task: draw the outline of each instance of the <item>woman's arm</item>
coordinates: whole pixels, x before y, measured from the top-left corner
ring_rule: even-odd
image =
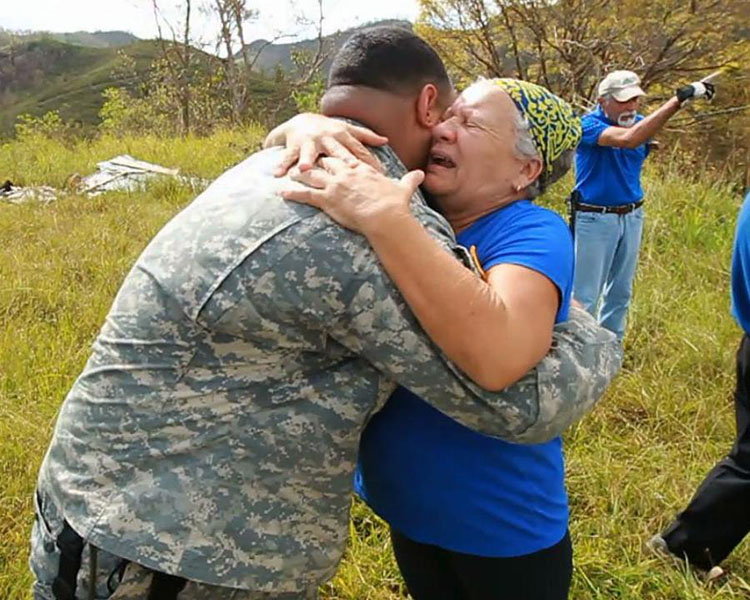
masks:
[[[557,288],[548,278],[533,270],[515,265],[498,265],[489,271],[486,282],[464,267],[431,238],[409,211],[409,200],[423,177],[421,172],[411,172],[398,183],[363,165],[353,168],[333,159],[323,159],[322,163],[327,171],[314,170],[300,175],[297,179],[313,187],[286,191],[282,194],[285,198],[308,203],[322,209],[341,224],[365,235],[396,285],[428,334],[449,358],[481,386],[491,390],[503,389],[520,378],[543,358],[549,348],[558,302]]]
[[[413,216],[384,215],[373,218],[371,226],[363,231],[387,271],[428,334],[447,356],[484,388],[494,390],[503,389],[519,379],[543,358],[549,348],[559,300],[557,289],[548,278],[536,271],[519,265],[501,264],[489,270],[486,283],[460,264],[431,238]]]

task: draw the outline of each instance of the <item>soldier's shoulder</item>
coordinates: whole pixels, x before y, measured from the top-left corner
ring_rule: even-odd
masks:
[[[279,179],[274,174],[274,170],[281,160],[283,148],[279,147],[268,148],[252,154],[224,172],[211,184],[207,190],[226,189],[251,189],[255,181],[263,181],[269,184],[278,183]]]
[[[390,146],[386,146],[376,147],[372,147],[371,150],[379,160],[383,166],[386,172],[390,177],[399,178],[403,176],[407,171],[405,166]]]

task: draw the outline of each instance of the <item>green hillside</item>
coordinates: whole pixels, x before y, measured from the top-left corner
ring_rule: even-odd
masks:
[[[301,52],[311,54],[316,52],[318,45],[317,39],[308,39],[290,43],[276,43],[270,44],[265,40],[255,40],[247,46],[248,53],[251,58],[257,57],[255,68],[259,71],[270,73],[277,67],[287,71],[294,68],[293,54]],[[323,37],[323,47],[326,54],[323,70],[327,72],[335,53],[354,32],[373,26],[393,26],[413,29],[412,23],[405,20],[384,19],[372,22],[356,27],[337,32]],[[239,61],[240,53],[235,56]]]
[[[113,73],[118,62],[118,50],[114,48],[94,48],[60,42],[46,38],[25,43],[10,50],[6,48],[0,52],[0,136],[5,136],[12,132],[13,125],[18,115],[26,113],[38,116],[52,110],[58,110],[65,120],[91,124],[97,123],[99,110],[102,103],[102,92],[106,87],[127,85],[134,83],[116,79]],[[134,58],[139,72],[145,72],[158,54],[157,42],[141,41],[128,46],[128,54]]]
[[[99,124],[99,112],[104,100],[102,93],[108,87],[132,87],[144,80],[154,61],[162,56],[161,44],[155,40],[140,40],[123,48],[102,48],[62,42],[49,38],[41,38],[10,46],[0,46],[0,139],[12,137],[17,117],[24,114],[41,116],[50,111],[58,111],[65,123],[78,123],[87,128]],[[259,72],[251,75],[250,88],[252,95],[263,103],[292,103],[289,98],[278,98],[277,84],[273,77]],[[124,80],[116,68],[121,65],[120,52],[124,52],[134,60],[136,75]],[[219,72],[221,59],[209,53],[199,53],[198,63],[207,71]],[[289,116],[283,110],[281,116]]]
[[[52,38],[62,42],[90,47],[108,47],[117,48],[131,45],[140,39],[128,32],[118,31],[100,31],[94,32],[78,31],[67,33],[53,33],[49,34]]]
[[[139,38],[128,32],[122,31],[99,31],[93,32],[81,31],[61,33],[49,32],[40,32],[20,33],[10,30],[6,30],[0,27],[0,51],[6,46],[43,39],[51,39],[65,43],[93,47],[123,47],[139,41]]]

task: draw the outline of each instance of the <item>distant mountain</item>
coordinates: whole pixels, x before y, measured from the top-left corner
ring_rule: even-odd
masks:
[[[293,68],[292,56],[294,52],[307,52],[314,53],[317,49],[318,39],[312,39],[291,43],[271,44],[266,40],[257,40],[246,46],[249,56],[252,60],[258,55],[255,65],[256,70],[270,72],[278,68],[287,71]],[[324,47],[331,49],[328,58],[323,67],[325,73],[327,73],[332,57],[345,40],[355,32],[368,27],[383,25],[404,27],[410,30],[414,27],[409,21],[401,20],[382,20],[342,31],[323,37]],[[239,52],[235,58],[240,59]]]
[[[50,34],[52,38],[65,43],[89,47],[110,48],[119,48],[131,45],[139,41],[139,38],[130,33],[122,31],[99,31],[91,33],[83,31],[78,32]]]
[[[13,32],[0,28],[0,50],[12,42],[18,44],[45,39],[49,39],[64,43],[81,46],[96,48],[120,48],[139,42],[139,38],[128,32],[122,31],[105,31],[87,32],[83,31],[64,33],[40,32]]]
[[[127,85],[132,82],[118,80],[113,73],[118,62],[118,49],[114,47],[91,47],[60,42],[47,37],[10,46],[0,47],[0,135],[10,133],[18,115],[28,113],[39,116],[51,110],[58,110],[66,120],[92,124],[98,122],[98,112],[103,101],[102,92],[106,87]],[[146,72],[159,53],[158,43],[153,41],[141,41],[128,45],[128,54],[134,58],[137,70]]]
[[[18,115],[28,113],[37,116],[56,109],[66,121],[94,125],[99,121],[98,113],[103,102],[102,92],[108,87],[117,86],[127,87],[135,82],[119,80],[115,75],[119,49],[125,48],[128,55],[134,59],[138,73],[145,73],[162,52],[157,40],[141,40],[128,33],[119,31],[87,33],[83,32],[57,34],[41,33],[15,33],[0,29],[0,138],[11,134]],[[317,39],[285,44],[272,44],[259,40],[247,45],[251,58],[262,48],[256,64],[258,81],[253,84],[259,94],[271,93],[273,86],[273,73],[276,69],[289,70],[293,67],[292,56],[294,52],[314,52],[317,46]],[[388,20],[370,24],[336,33],[324,39],[329,55],[323,67],[327,73],[333,54],[353,32],[368,26],[387,24],[411,28],[411,22]],[[204,54],[208,62],[221,60],[212,55]]]

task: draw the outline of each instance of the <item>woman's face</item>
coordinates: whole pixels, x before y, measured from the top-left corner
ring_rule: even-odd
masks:
[[[506,92],[489,84],[480,83],[469,87],[461,94],[446,112],[441,123],[432,129],[432,144],[425,174],[424,186],[438,201],[442,209],[451,208],[460,209],[471,204],[481,206],[517,193],[517,185],[524,183],[521,173],[526,161],[515,156],[514,149],[516,134],[516,106]]]

